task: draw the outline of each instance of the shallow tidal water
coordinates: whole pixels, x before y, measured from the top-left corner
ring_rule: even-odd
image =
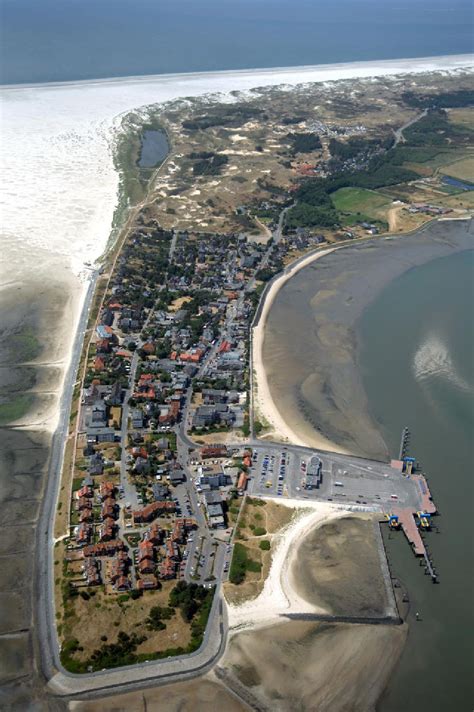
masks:
[[[410,599],[409,636],[399,664],[378,707],[380,712],[413,711],[426,708],[435,712],[450,709],[460,712],[471,710],[474,696],[472,672],[472,609],[473,591],[471,574],[473,557],[472,519],[474,450],[472,440],[474,429],[474,336],[472,310],[474,291],[474,250],[432,261],[409,271],[391,283],[367,309],[359,322],[361,346],[359,360],[371,410],[393,455],[397,456],[402,427],[408,426],[412,434],[410,454],[417,458],[428,478],[432,494],[441,515],[435,519],[441,533],[427,533],[426,541],[440,579],[440,585],[433,585],[411,552],[401,532],[387,540],[390,569],[408,590]],[[416,611],[423,620],[415,622]]]

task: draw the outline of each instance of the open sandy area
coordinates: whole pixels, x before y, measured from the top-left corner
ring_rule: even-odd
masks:
[[[282,503],[299,511],[293,518],[289,525],[274,535],[272,544],[273,550],[272,563],[262,591],[256,598],[239,605],[229,605],[228,615],[230,631],[240,631],[244,629],[261,627],[275,621],[282,615],[290,613],[331,613],[328,609],[307,600],[299,594],[290,575],[291,558],[290,553],[314,528],[324,523],[344,516],[348,512],[333,505],[320,503],[307,503],[303,508],[300,500],[281,500]]]
[[[369,712],[373,710],[400,655],[406,636],[406,626],[326,624],[301,621],[291,621],[253,631],[246,631],[233,637],[221,666],[225,671],[227,684],[232,688],[235,679],[236,690],[244,688],[254,709],[283,712]]]
[[[71,712],[117,712],[212,712],[216,710],[224,710],[228,712],[241,712],[250,709],[238,699],[220,683],[207,677],[202,677],[195,680],[167,685],[119,695],[115,695],[99,700],[70,702],[68,707]]]
[[[292,551],[289,563],[289,577],[291,587],[304,599],[325,609],[338,616],[375,617],[392,614],[381,567],[381,558],[376,531],[378,516],[357,514],[330,520],[308,533]]]

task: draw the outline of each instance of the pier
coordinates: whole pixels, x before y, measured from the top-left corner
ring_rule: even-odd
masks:
[[[408,446],[410,437],[410,433],[408,428],[404,427],[402,432],[400,444],[399,455],[399,461],[403,460],[408,450]]]
[[[414,512],[409,508],[394,508],[393,513],[398,519],[398,524],[402,529],[416,556],[423,557],[425,561],[427,573],[431,576],[433,582],[437,582],[437,577],[427,551],[425,545],[414,517]]]

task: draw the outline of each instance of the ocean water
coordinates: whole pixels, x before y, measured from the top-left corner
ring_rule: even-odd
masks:
[[[372,412],[393,455],[397,455],[402,427],[408,426],[412,434],[410,453],[418,459],[428,477],[433,497],[441,515],[436,520],[440,533],[428,533],[426,540],[440,578],[440,585],[433,585],[411,553],[402,533],[392,536],[387,546],[391,570],[408,589],[410,600],[410,630],[406,648],[379,708],[380,712],[413,711],[425,708],[435,712],[450,709],[462,712],[472,710],[474,697],[472,670],[472,606],[473,596],[472,575],[473,551],[472,518],[474,446],[474,335],[472,309],[474,293],[474,250],[435,260],[411,270],[391,283],[366,310],[359,323],[361,344],[360,359],[364,382]],[[415,612],[420,612],[421,622],[415,620]]]
[[[1,0],[0,83],[28,83],[168,73],[301,65],[469,53],[473,50],[471,0],[399,0],[395,3],[385,3],[377,0],[238,0],[44,0]]]

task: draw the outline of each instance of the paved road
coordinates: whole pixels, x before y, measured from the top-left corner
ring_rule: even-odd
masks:
[[[425,109],[422,113],[417,116],[406,123],[401,127],[394,132],[395,137],[395,141],[392,147],[395,148],[400,142],[405,140],[403,136],[403,133],[405,129],[414,124],[427,115],[429,109]]]
[[[51,678],[59,664],[59,654],[55,623],[54,596],[53,538],[56,511],[64,454],[64,449],[69,427],[69,417],[72,401],[75,380],[80,360],[84,335],[89,317],[89,313],[99,272],[94,272],[86,295],[73,346],[70,365],[65,378],[62,396],[60,402],[58,427],[52,441],[49,471],[37,527],[35,566],[34,577],[34,596],[36,603],[34,610],[34,628],[37,632],[33,642],[36,650],[36,658],[40,663],[41,671],[46,679]]]
[[[127,472],[127,460],[128,424],[129,416],[130,412],[129,399],[131,397],[138,365],[138,355],[136,351],[132,356],[129,381],[129,387],[125,393],[122,410],[121,435],[121,453],[120,476],[120,483],[123,489],[125,503],[130,504],[133,509],[137,509],[139,505],[135,486],[130,481]]]

